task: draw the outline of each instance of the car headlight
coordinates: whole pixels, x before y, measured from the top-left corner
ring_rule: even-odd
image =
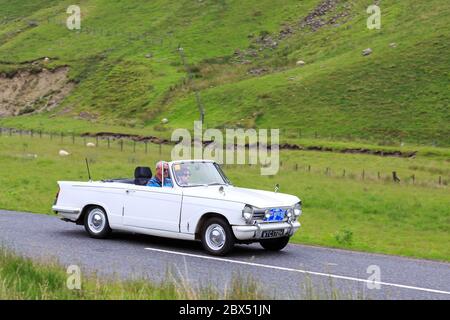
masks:
[[[245,219],[247,223],[251,222],[251,221],[253,217],[253,207],[248,205],[246,205],[242,211],[242,215],[244,219]]]
[[[296,204],[295,203],[293,210],[294,208],[294,215],[297,219],[300,215],[301,217],[302,211],[302,203],[300,202]]]

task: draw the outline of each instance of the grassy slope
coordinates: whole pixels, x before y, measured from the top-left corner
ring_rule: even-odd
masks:
[[[442,53],[448,50],[448,7],[442,7],[434,0],[436,10],[426,15],[421,12],[433,6],[415,1],[406,1],[392,5],[383,6],[383,27],[381,31],[370,31],[365,28],[365,15],[359,14],[347,26],[294,36],[285,46],[296,49],[286,57],[288,62],[297,57],[312,63],[304,68],[292,68],[282,72],[232,83],[205,90],[203,95],[209,110],[214,125],[218,125],[225,119],[231,124],[249,116],[255,110],[263,111],[263,115],[258,117],[256,124],[263,127],[300,127],[305,132],[317,131],[328,136],[338,136],[357,135],[365,138],[389,136],[398,138],[414,136],[424,142],[427,138],[448,142],[449,103],[448,82],[449,57]],[[174,103],[174,114],[168,118],[184,119],[183,124],[188,125],[184,111],[193,101],[191,97]],[[371,46],[375,53],[368,57],[361,57],[361,49]],[[398,42],[398,47],[394,49],[389,47],[389,42]],[[362,13],[364,6],[356,5],[355,10]],[[196,118],[194,112],[189,120]]]
[[[92,113],[106,126],[133,126],[152,130],[162,117],[170,118],[170,127],[192,127],[192,121],[198,117],[192,87],[202,88],[202,98],[207,110],[207,126],[235,125],[266,127],[301,128],[305,136],[318,132],[320,136],[338,138],[356,136],[367,140],[400,139],[417,143],[449,145],[449,118],[448,49],[449,37],[448,26],[449,8],[445,0],[422,1],[414,0],[382,4],[382,30],[367,30],[365,9],[371,1],[359,0],[351,1],[350,21],[339,26],[327,26],[315,32],[303,29],[281,43],[277,50],[266,49],[248,65],[232,64],[230,59],[237,48],[244,49],[255,45],[249,35],[266,31],[275,35],[284,23],[294,24],[309,13],[319,1],[284,1],[282,6],[273,1],[156,1],[134,4],[124,1],[89,0],[80,2],[83,12],[83,33],[71,33],[62,26],[68,1],[34,1],[32,6],[19,7],[4,0],[0,0],[8,17],[27,16],[23,20],[3,25],[0,29],[0,60],[16,63],[46,56],[53,58],[51,66],[68,64],[72,67],[71,77],[80,83],[60,108],[70,117],[83,111]],[[193,83],[182,85],[186,74],[176,50],[179,43],[183,46],[189,64],[196,65],[197,77]],[[36,116],[0,121],[4,125],[34,125]],[[271,74],[255,77],[247,76],[247,70],[256,67],[267,67]],[[370,46],[375,52],[369,57],[361,57],[361,50]],[[26,28],[29,19],[42,21],[37,28]],[[54,118],[37,117],[43,124],[52,126]],[[308,64],[303,68],[294,67],[297,59],[304,59]],[[71,128],[78,124],[69,119],[63,121]],[[0,68],[7,70],[18,66],[3,64]],[[388,47],[391,42],[397,42],[398,48]],[[151,51],[153,59],[144,58]],[[51,24],[45,21],[51,15]]]
[[[419,156],[415,159],[397,159],[369,156],[297,151],[293,152],[282,152],[281,157],[284,165],[275,177],[263,177],[256,167],[231,166],[225,170],[235,185],[270,190],[279,182],[282,192],[299,195],[304,201],[304,213],[301,230],[294,236],[293,242],[322,245],[450,261],[449,241],[450,229],[450,203],[447,186],[440,186],[436,183],[440,174],[448,182],[449,170],[445,159],[437,158],[433,160]],[[59,139],[19,137],[2,136],[0,140],[0,161],[2,168],[0,179],[0,208],[45,213],[49,213],[56,190],[56,180],[87,180],[83,159],[87,156],[93,160],[91,169],[95,179],[124,176],[131,176],[134,166],[147,164],[151,166],[160,159],[169,159],[171,147],[164,146],[160,156],[156,145],[150,145],[146,155],[143,144],[138,145],[134,154],[132,145],[126,145],[123,153],[115,142],[108,151],[105,141],[101,142],[101,147],[90,149],[83,146],[83,140],[77,139],[75,146],[67,137],[62,144]],[[381,172],[383,179],[396,169],[402,179],[400,186],[377,178],[377,171]],[[340,241],[338,235],[345,234],[347,230],[353,233],[350,242]],[[68,150],[72,155],[67,158],[58,157],[59,149]],[[416,185],[412,185],[409,176],[416,174]],[[326,168],[331,168],[331,176],[323,175]],[[361,181],[361,172],[365,169],[365,181]],[[342,169],[346,169],[346,178],[341,178]],[[312,165],[311,172],[304,170],[307,165]],[[293,170],[295,162],[300,166],[298,171]],[[37,159],[31,158],[29,154],[37,154]]]

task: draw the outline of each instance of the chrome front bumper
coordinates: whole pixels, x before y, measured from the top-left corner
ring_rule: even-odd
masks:
[[[262,223],[257,223],[253,225],[237,226],[232,226],[233,233],[238,240],[261,240],[261,235],[263,231],[274,230],[279,230],[284,229],[284,233],[283,236],[291,236],[298,230],[301,225],[299,221],[294,222]]]

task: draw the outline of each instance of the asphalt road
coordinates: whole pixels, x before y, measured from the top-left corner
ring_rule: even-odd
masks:
[[[55,216],[51,216],[5,211],[0,211],[0,245],[24,256],[42,259],[57,259],[63,266],[78,265],[85,272],[96,272],[99,276],[127,279],[146,279],[157,281],[166,280],[168,272],[175,276],[189,282],[192,287],[208,285],[214,286],[219,290],[229,287],[232,278],[238,276],[244,279],[250,278],[258,282],[262,290],[276,299],[329,298],[334,294],[343,299],[352,298],[383,299],[450,299],[450,264],[425,260],[410,259],[394,256],[371,254],[302,245],[290,245],[280,252],[273,253],[264,251],[258,244],[237,246],[233,252],[226,257],[213,257],[206,254],[198,242],[182,241],[124,233],[114,233],[108,240],[97,240],[89,238],[82,227],[62,221]],[[375,284],[370,278],[378,269],[380,277]]]

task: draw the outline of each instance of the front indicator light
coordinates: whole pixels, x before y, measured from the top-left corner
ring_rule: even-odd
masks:
[[[293,209],[295,217],[298,218],[302,213],[302,209],[301,202],[298,203],[294,205],[294,211]]]

